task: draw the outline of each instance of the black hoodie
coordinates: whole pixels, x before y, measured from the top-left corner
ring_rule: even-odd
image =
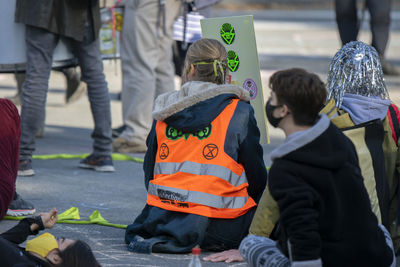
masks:
[[[390,266],[393,260],[392,250],[386,245],[384,234],[379,228],[377,219],[371,209],[369,198],[364,185],[354,146],[350,140],[341,133],[329,120],[326,116],[322,115],[321,119],[310,129],[290,135],[284,143],[270,154],[273,161],[270,171],[269,186],[271,194],[278,204],[280,213],[280,217],[276,232],[280,247],[287,257],[291,256],[293,261],[311,260],[321,258],[324,266],[361,266],[365,267]]]

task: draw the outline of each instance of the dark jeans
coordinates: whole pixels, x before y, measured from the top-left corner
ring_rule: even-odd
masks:
[[[372,35],[372,45],[382,57],[383,56],[388,42],[389,34],[390,18],[391,4],[392,0],[365,0],[371,17],[370,24]],[[358,21],[356,4],[356,0],[336,0],[335,3],[336,16],[340,37],[343,45],[351,41],[356,41],[358,33]]]
[[[98,39],[93,41],[92,33],[88,31],[87,37],[81,42],[49,32],[47,30],[26,25],[26,30],[27,62],[26,79],[23,85],[22,93],[21,130],[20,153],[20,160],[30,159],[35,149],[35,136],[39,129],[44,117],[46,99],[54,49],[61,37],[65,41],[78,61],[82,72],[82,80],[87,83],[89,100],[94,122],[94,130],[91,135],[94,140],[93,151],[94,155],[109,155],[111,152],[111,145],[112,141],[111,132],[111,122],[110,101],[107,84],[103,72],[103,66],[99,49]]]

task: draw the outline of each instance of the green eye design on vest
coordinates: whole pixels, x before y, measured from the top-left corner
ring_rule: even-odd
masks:
[[[228,67],[232,72],[236,72],[239,67],[239,58],[236,52],[235,52],[231,50],[227,52],[227,61]]]
[[[229,45],[232,44],[235,38],[235,31],[234,27],[230,24],[229,23],[225,23],[221,26],[220,30],[220,34],[222,39],[225,43]]]
[[[210,124],[203,129],[197,132],[193,133],[184,133],[180,130],[178,130],[170,126],[167,126],[165,132],[167,138],[174,141],[179,139],[183,137],[186,140],[192,135],[198,139],[199,140],[207,139],[211,134],[212,129],[212,125]]]
[[[211,124],[207,126],[203,129],[195,133],[193,133],[193,136],[197,137],[200,140],[207,139],[211,134],[212,129],[212,125]]]
[[[168,126],[167,125],[166,131],[165,133],[167,138],[171,140],[176,140],[180,139],[183,135],[183,132],[172,127]]]

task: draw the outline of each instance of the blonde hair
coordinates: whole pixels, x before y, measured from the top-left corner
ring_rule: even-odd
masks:
[[[194,66],[195,70],[195,75],[191,78],[193,80],[216,83],[217,84],[225,84],[225,79],[228,73],[227,64],[227,54],[225,48],[218,40],[204,38],[199,40],[192,44],[189,48],[185,59],[183,75],[182,76],[183,83],[188,81],[188,74],[192,65]]]

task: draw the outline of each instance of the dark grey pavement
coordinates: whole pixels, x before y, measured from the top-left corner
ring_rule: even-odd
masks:
[[[44,212],[56,207],[61,212],[71,207],[78,207],[82,219],[86,218],[95,210],[99,210],[104,218],[113,223],[128,224],[139,214],[145,202],[146,194],[143,182],[142,164],[129,161],[115,161],[116,173],[101,173],[77,168],[79,159],[58,160],[34,160],[33,165],[37,175],[30,177],[18,177],[17,184],[18,192],[26,199],[34,203],[38,212]],[[255,27],[265,99],[269,96],[268,79],[275,70],[291,67],[302,67],[315,72],[325,79],[330,59],[339,48],[339,42],[332,11],[281,11],[277,10],[237,11],[216,10],[215,15],[220,16],[255,13]],[[91,149],[90,133],[93,125],[87,97],[83,97],[76,102],[68,105],[63,104],[65,93],[63,76],[53,71],[50,83],[50,90],[48,96],[45,133],[43,138],[37,140],[37,155],[63,153],[74,154],[89,153]],[[135,254],[128,252],[123,241],[125,230],[97,225],[85,225],[57,224],[51,232],[58,236],[83,239],[91,245],[99,261],[105,266],[185,266],[189,263],[190,255],[177,255],[155,254],[149,255]],[[121,112],[121,103],[115,99],[121,88],[121,73],[118,64],[106,60],[104,65],[112,99],[113,128],[122,124]],[[387,55],[392,62],[400,65],[400,13],[393,13],[392,33]],[[15,94],[15,82],[12,74],[2,74],[0,78],[0,97],[7,97]],[[269,152],[283,141],[283,133],[271,128],[271,144],[263,146],[266,164],[270,164],[268,157]],[[400,105],[400,77],[387,77],[386,81],[393,101]],[[362,40],[369,42],[368,25],[365,21],[361,35]],[[247,266],[243,263],[226,264],[207,263],[203,262],[203,266]],[[15,224],[14,221],[1,221],[0,233]],[[143,157],[143,153],[131,156]]]

